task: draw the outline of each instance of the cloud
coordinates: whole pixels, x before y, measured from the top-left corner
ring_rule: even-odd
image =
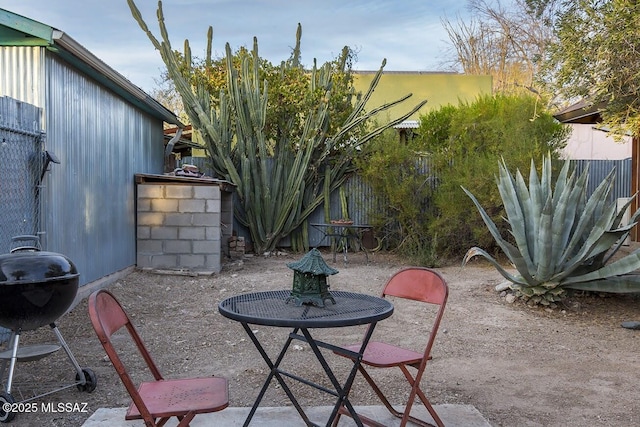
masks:
[[[205,53],[207,28],[212,25],[214,33],[213,53],[219,57],[223,55],[226,42],[235,50],[241,46],[252,47],[254,35],[258,38],[261,56],[275,63],[288,58],[294,45],[297,24],[302,23],[302,58],[305,65],[310,66],[315,58],[321,63],[335,58],[346,44],[358,52],[357,70],[377,70],[384,57],[388,59],[387,70],[434,70],[441,61],[447,35],[440,21],[441,17],[457,15],[463,11],[467,0],[325,0],[321,1],[313,0],[163,0],[163,7],[165,20],[173,47],[182,51],[184,40],[188,38],[194,56],[203,57]],[[0,0],[0,8],[6,9],[59,29],[73,38],[113,68],[147,91],[154,87],[163,65],[159,55],[133,18],[125,0],[106,1],[98,0]],[[152,32],[159,36],[156,14],[157,2],[149,0],[136,0],[137,5]]]

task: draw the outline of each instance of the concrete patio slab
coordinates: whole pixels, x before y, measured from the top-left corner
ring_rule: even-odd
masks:
[[[443,404],[433,406],[447,427],[492,427],[489,423],[475,407],[468,405]],[[263,427],[304,426],[304,423],[294,407],[261,407],[257,411],[250,425]],[[233,407],[214,414],[203,414],[196,416],[191,424],[192,427],[208,427],[212,426],[231,427],[241,427],[251,408],[239,407]],[[124,421],[126,408],[99,408],[81,427],[137,427],[144,426],[143,421]],[[382,406],[357,406],[356,411],[363,415],[376,420],[390,427],[399,426],[400,420],[394,417]],[[331,412],[331,407],[324,406],[304,409],[311,421],[323,426]],[[424,407],[415,405],[413,414],[428,420],[432,420]],[[342,416],[339,426],[346,427],[356,425],[349,417]],[[166,424],[169,427],[174,427],[177,423],[174,419]]]

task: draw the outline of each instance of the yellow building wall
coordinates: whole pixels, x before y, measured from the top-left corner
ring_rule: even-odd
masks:
[[[487,95],[492,93],[492,76],[469,75],[450,73],[418,72],[396,72],[390,71],[382,75],[377,87],[368,102],[366,108],[368,110],[396,100],[410,93],[413,94],[409,99],[378,115],[378,120],[384,122],[390,120],[408,112],[421,101],[426,99],[428,102],[417,112],[412,115],[408,120],[417,120],[420,115],[449,104],[458,105],[460,101],[467,102],[472,102],[480,95]],[[355,72],[354,85],[356,90],[364,94],[368,89],[375,75],[375,72],[361,72]]]

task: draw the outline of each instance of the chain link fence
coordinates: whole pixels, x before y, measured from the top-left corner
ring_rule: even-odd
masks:
[[[45,153],[43,149],[44,136],[41,130],[41,109],[8,97],[0,97],[0,254],[10,252],[12,245],[12,237],[20,235],[38,235],[40,228],[40,193]],[[0,328],[0,343],[9,339],[10,331]]]

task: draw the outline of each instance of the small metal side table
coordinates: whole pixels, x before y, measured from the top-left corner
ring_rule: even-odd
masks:
[[[311,226],[323,233],[323,236],[320,242],[321,243],[326,237],[335,239],[335,245],[333,245],[333,262],[336,263],[336,257],[337,247],[342,241],[344,263],[347,264],[347,250],[349,239],[354,240],[358,243],[360,247],[365,253],[367,263],[369,262],[367,249],[362,243],[362,235],[367,230],[372,229],[372,225],[360,224],[336,223],[310,223]]]
[[[274,376],[308,427],[318,425],[311,422],[285,381],[285,377],[301,382],[336,397],[336,402],[326,426],[330,426],[336,417],[341,404],[345,406],[358,426],[364,425],[347,397],[352,385],[365,349],[377,322],[391,316],[393,312],[393,305],[387,300],[369,295],[339,291],[331,291],[335,304],[328,303],[323,308],[312,305],[297,306],[287,300],[292,292],[288,290],[258,292],[240,295],[223,300],[219,305],[219,312],[225,317],[240,322],[268,366],[270,371],[244,424],[248,426]],[[331,390],[295,374],[283,370],[279,368],[293,340],[300,340],[308,343],[335,390]],[[317,328],[333,328],[370,324],[358,353],[313,338],[310,330]],[[293,328],[278,355],[275,361],[270,358],[249,325],[258,325]],[[321,352],[320,347],[348,356],[354,363],[344,384],[340,384]]]

